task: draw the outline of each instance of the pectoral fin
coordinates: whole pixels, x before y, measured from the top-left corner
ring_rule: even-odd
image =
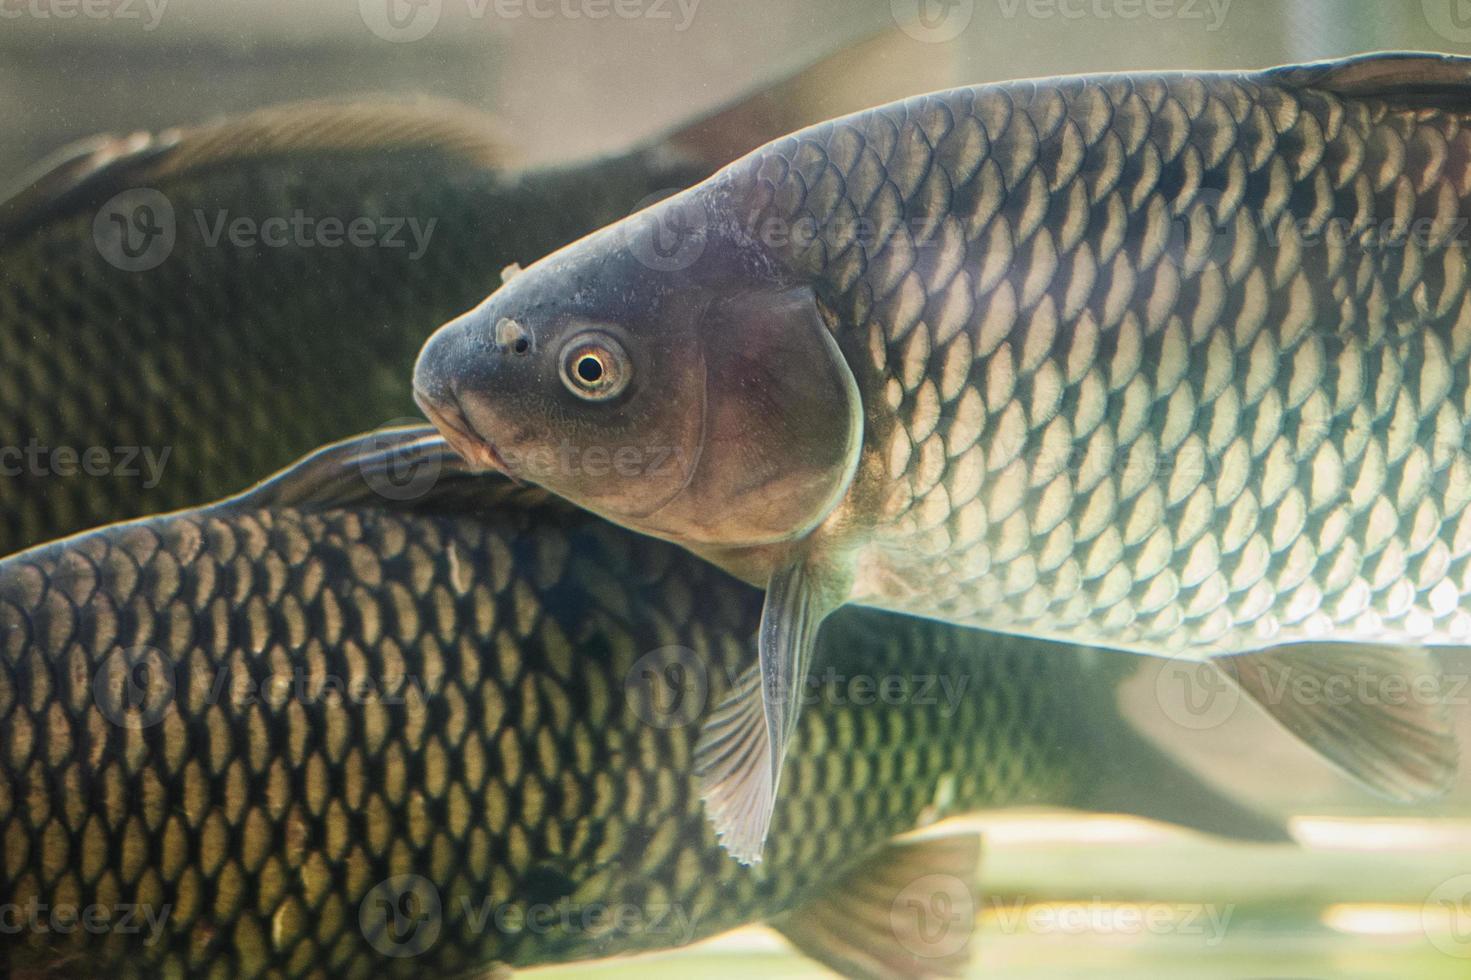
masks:
[[[1454,779],[1458,764],[1458,751],[1452,723],[1440,694],[1440,670],[1429,650],[1349,644],[1299,644],[1243,655],[1216,658],[1212,661],[1281,724],[1329,760],[1379,795],[1403,802],[1418,802],[1444,795]]]
[[[769,584],[758,637],[759,666],[745,675],[707,722],[696,750],[696,767],[707,812],[724,847],[744,865],[759,862],[771,819],[785,754],[796,729],[802,691],[810,668],[818,627],[833,605],[827,602],[803,563],[799,561],[774,572]]]
[[[981,852],[979,836],[967,834],[889,844],[830,883],[820,894],[771,923],[799,950],[845,977],[867,978],[961,976],[970,958],[976,907],[974,893]]]

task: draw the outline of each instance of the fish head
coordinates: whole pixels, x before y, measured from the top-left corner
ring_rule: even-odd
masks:
[[[415,397],[452,445],[472,463],[535,484],[626,527],[708,551],[763,546],[802,535],[833,509],[852,477],[861,440],[860,404],[851,374],[819,315],[812,292],[749,275],[736,263],[704,262],[696,269],[664,270],[641,260],[617,224],[521,271],[477,308],[442,327],[425,345],[415,371]]]

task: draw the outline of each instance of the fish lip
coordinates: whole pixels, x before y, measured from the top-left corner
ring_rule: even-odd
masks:
[[[421,408],[433,424],[441,431],[449,445],[473,467],[480,470],[494,470],[514,479],[509,465],[491,441],[480,436],[472,430],[462,409],[457,403],[450,405],[439,403],[426,397],[415,397]]]

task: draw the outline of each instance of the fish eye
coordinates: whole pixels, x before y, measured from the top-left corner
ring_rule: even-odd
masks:
[[[622,346],[613,337],[594,331],[577,335],[564,347],[561,375],[564,383],[573,393],[586,400],[599,401],[613,398],[624,390],[631,379],[632,365]]]

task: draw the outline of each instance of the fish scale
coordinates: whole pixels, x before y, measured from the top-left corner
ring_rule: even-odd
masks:
[[[1017,83],[931,95],[806,131],[768,147],[735,183],[753,202],[748,229],[773,220],[817,230],[811,245],[775,249],[794,275],[812,280],[839,324],[837,336],[863,387],[887,392],[880,411],[869,410],[859,482],[887,487],[861,558],[856,601],[1002,628],[1159,652],[1196,654],[1348,631],[1408,639],[1465,640],[1471,616],[1457,608],[1470,583],[1465,413],[1471,406],[1471,306],[1460,220],[1471,147],[1461,114],[1278,86],[1243,76],[1134,76]],[[1363,249],[1352,237],[1384,224],[1390,244]],[[1416,218],[1432,222],[1422,239],[1409,234]],[[1349,239],[1322,238],[1331,218]]]
[[[0,554],[106,522],[206,502],[262,476],[317,445],[413,413],[404,380],[420,340],[410,325],[430,309],[445,316],[472,303],[484,280],[515,260],[527,261],[626,211],[647,195],[697,179],[713,167],[660,147],[559,171],[515,174],[486,156],[497,129],[469,109],[414,108],[412,139],[374,145],[373,136],[404,116],[404,108],[387,103],[359,119],[362,140],[345,148],[303,139],[253,159],[270,121],[311,114],[313,108],[275,109],[187,132],[179,150],[125,157],[34,210],[14,203],[0,218],[0,363],[1,446],[141,447],[170,452],[153,487],[140,487],[141,475],[66,476],[27,470],[0,478]],[[299,213],[313,219],[406,218],[435,223],[425,254],[416,257],[407,228],[399,233],[403,248],[316,248],[295,240],[280,248],[242,248],[208,239],[219,219],[263,221]],[[157,188],[174,206],[177,244],[159,268],[131,273],[108,265],[93,242],[93,220],[111,195],[133,187]]]
[[[1471,59],[1391,53],[1256,73],[1087,76],[979,86],[921,96],[815,126],[768,145],[690,190],[547,257],[433,336],[415,366],[417,400],[465,458],[527,480],[631,528],[676,542],[767,589],[756,673],[711,720],[699,752],[711,819],[738,860],[757,861],[820,623],[834,609],[853,602],[1005,632],[1214,662],[1286,727],[1383,795],[1409,803],[1445,791],[1458,762],[1453,731],[1439,699],[1387,699],[1361,685],[1440,676],[1427,646],[1471,638],[1471,494],[1465,434],[1471,400],[1471,291],[1467,291],[1465,194],[1471,139],[1462,122],[1471,89]],[[538,453],[640,445],[677,445],[686,463],[670,472],[590,473],[577,466],[529,466]],[[651,260],[643,236],[685,228],[684,267]],[[1299,697],[1296,681],[1365,690],[1355,698]],[[491,350],[482,338],[505,328],[531,342]]]
[[[708,668],[713,704],[744,661],[761,595],[669,545],[625,532],[527,491],[494,485],[482,511],[394,508],[381,501],[290,506],[257,500],[114,526],[0,561],[0,902],[169,908],[161,935],[22,932],[4,944],[0,966],[73,974],[224,977],[409,976],[561,961],[674,945],[670,934],[479,928],[464,910],[562,900],[579,907],[684,908],[698,937],[792,910],[893,834],[978,803],[1084,803],[1102,787],[1104,761],[1117,758],[1159,780],[1149,752],[1084,718],[1114,710],[1093,696],[1097,671],[1067,652],[1041,657],[1033,644],[976,658],[972,631],[860,611],[834,620],[822,663],[838,672],[804,719],[766,865],[745,869],[728,860],[705,823],[692,764],[699,718],[666,726],[644,722],[624,689],[632,666],[649,651],[674,642]],[[360,910],[378,884],[398,874],[420,875],[443,901],[439,938],[416,957],[395,957],[375,947],[360,925]],[[151,691],[125,709],[96,692],[120,650],[153,649],[169,668],[174,694],[159,709]],[[965,677],[974,696],[883,704],[855,704],[840,685],[848,676],[909,677],[920,663],[925,677]],[[1250,836],[1262,827],[1206,791],[1213,829]],[[333,704],[332,678],[405,703]],[[270,678],[301,685],[273,697]],[[1166,798],[1139,794],[1142,806],[1168,808]]]

